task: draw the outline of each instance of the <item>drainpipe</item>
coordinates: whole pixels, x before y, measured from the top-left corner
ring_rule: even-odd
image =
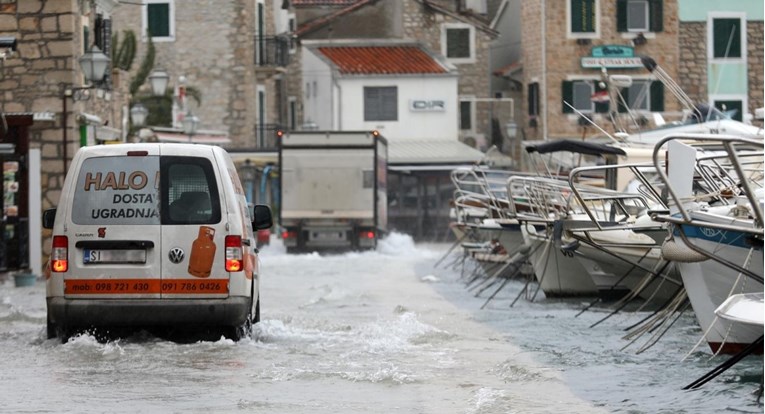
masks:
[[[548,135],[547,131],[548,127],[548,111],[547,74],[546,51],[546,0],[541,0],[541,39],[542,47],[541,45],[542,61],[542,92],[543,96],[541,101],[542,105],[542,112],[544,115],[542,121],[543,140],[548,140]]]

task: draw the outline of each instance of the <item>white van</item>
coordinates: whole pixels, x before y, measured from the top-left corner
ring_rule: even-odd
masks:
[[[64,342],[74,333],[89,329],[157,328],[182,331],[217,332],[235,340],[247,335],[252,324],[259,321],[259,278],[255,230],[271,228],[272,220],[270,207],[256,204],[252,220],[240,180],[228,152],[218,147],[202,145],[145,143],[93,146],[80,149],[73,159],[56,209],[45,210],[42,226],[53,229],[49,270],[46,275],[47,331],[48,338],[59,337]]]

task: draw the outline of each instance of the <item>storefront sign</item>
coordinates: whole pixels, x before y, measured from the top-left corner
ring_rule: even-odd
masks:
[[[441,100],[410,100],[409,107],[411,111],[420,112],[431,111],[429,112],[436,111],[438,112],[445,111],[445,101]]]
[[[618,45],[606,45],[592,48],[590,56],[581,58],[581,64],[582,68],[590,68],[594,69],[609,68],[617,68],[621,69],[632,68],[642,68],[643,65],[640,57],[635,57],[633,47]]]

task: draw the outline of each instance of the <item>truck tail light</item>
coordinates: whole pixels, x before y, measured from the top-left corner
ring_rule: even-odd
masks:
[[[375,237],[375,232],[373,231],[362,231],[360,234],[360,238],[369,239],[374,239]]]
[[[225,267],[227,272],[238,272],[243,270],[243,257],[241,236],[231,235],[225,236]]]
[[[54,236],[53,238],[51,255],[50,257],[51,271],[57,273],[66,272],[68,269],[68,240],[67,236]]]
[[[297,236],[297,232],[295,231],[284,230],[283,232],[282,230],[282,237],[283,239],[287,239],[296,238]]]

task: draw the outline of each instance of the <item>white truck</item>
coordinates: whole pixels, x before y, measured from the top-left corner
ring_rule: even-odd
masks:
[[[387,195],[386,191],[388,148],[387,141],[376,131],[295,131],[283,134],[279,144],[280,209],[279,219],[282,230],[281,235],[288,252],[366,250],[375,248],[378,240],[387,230]]]

